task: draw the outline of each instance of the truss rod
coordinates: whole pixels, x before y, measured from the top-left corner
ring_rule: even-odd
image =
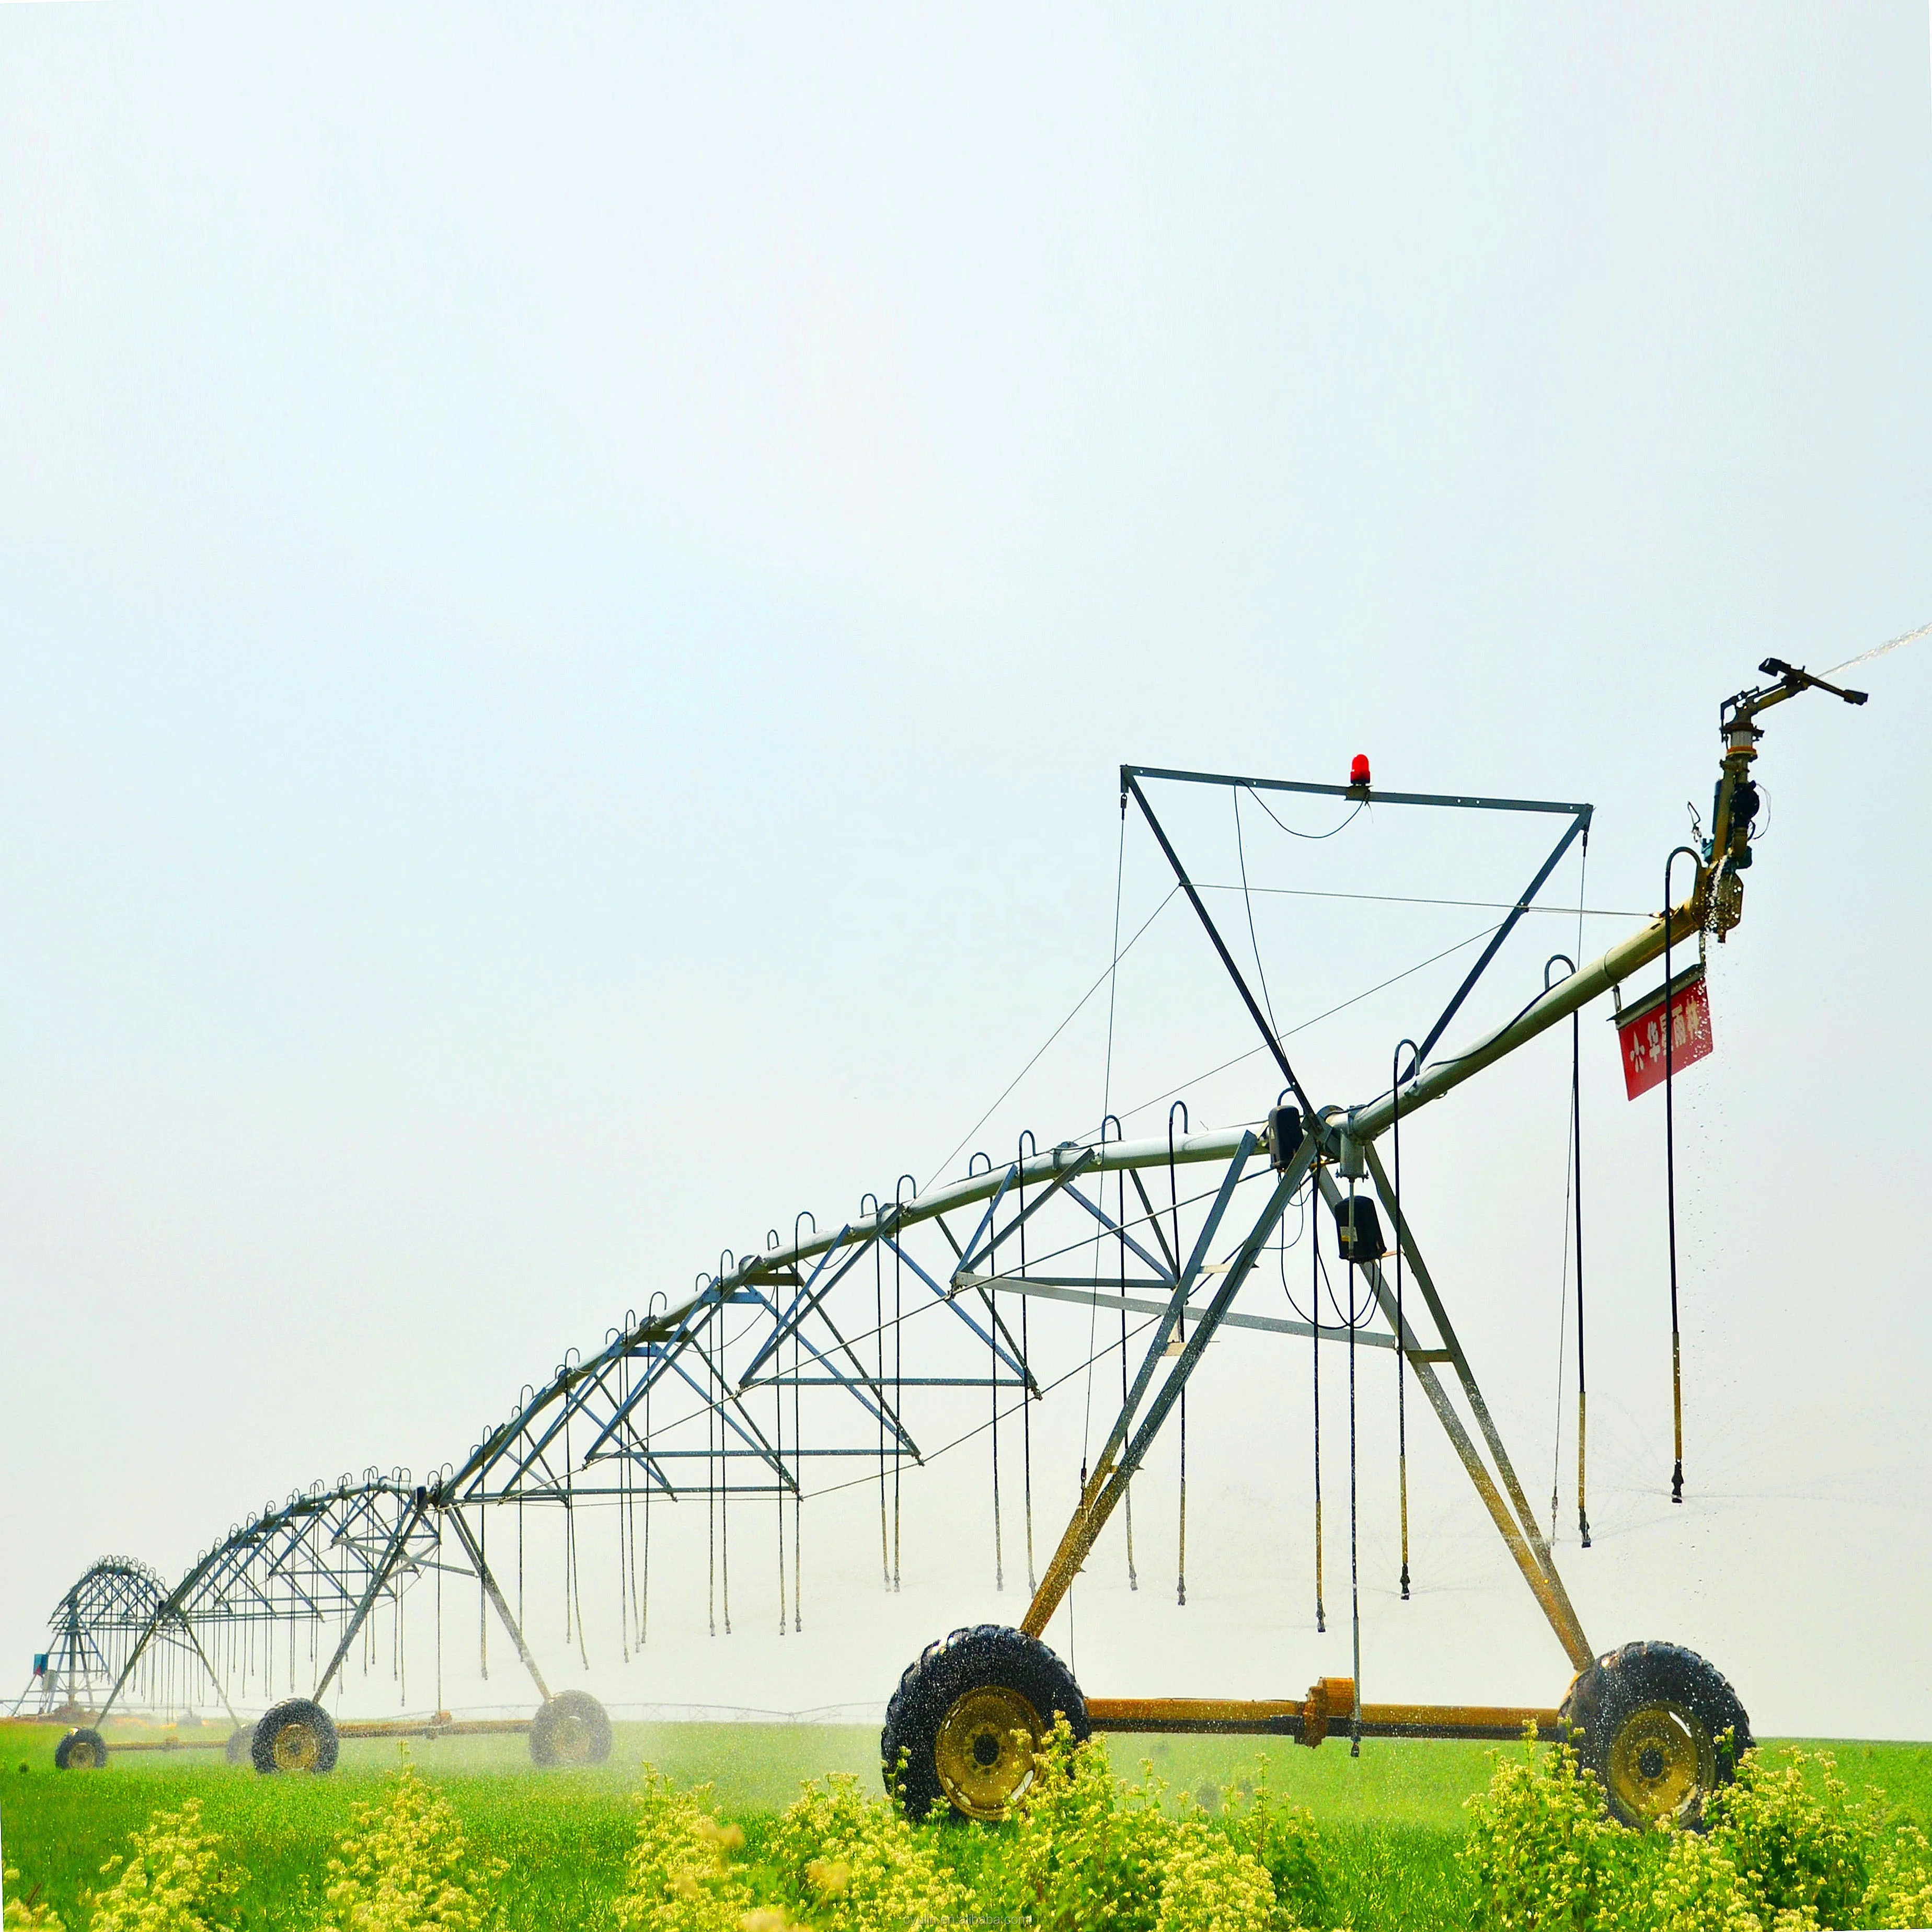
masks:
[[[1238,1252],[1236,1258],[1123,1454],[1118,1468],[1111,1462],[1114,1446],[1121,1442],[1147,1383],[1156,1352],[1164,1348],[1173,1319],[1162,1321],[1139,1382],[1123,1406],[1121,1414],[1028,1610],[1021,1626],[1030,1636],[1040,1636],[1067,1593],[1087,1554],[1121,1498],[1256,1260],[1307,1172],[1316,1150],[1316,1133],[1311,1129]],[[1223,1208],[1255,1142],[1252,1134],[1246,1136],[1216,1207]],[[1214,1227],[1204,1227],[1175,1299],[1179,1301],[1201,1262]]]
[[[974,1277],[974,1284],[1000,1291],[1110,1310],[1126,1310],[1129,1312],[1158,1316],[1168,1313],[1172,1301],[1122,1296],[1084,1285],[1078,1287],[1044,1282],[1031,1277]],[[1318,1332],[1306,1322],[1229,1311],[1220,1318],[1221,1326],[1291,1336],[1306,1340],[1315,1338]],[[1358,1345],[1394,1351],[1397,1346],[1394,1336],[1357,1330],[1354,1337]],[[1318,1338],[1324,1342],[1346,1342],[1350,1333],[1346,1327],[1321,1326]],[[1181,1311],[1186,1323],[1191,1328],[1206,1317],[1207,1307],[1196,1303]]]
[[[1663,955],[1666,942],[1666,920],[1660,913],[1639,931],[1557,983],[1512,1019],[1460,1053],[1426,1067],[1400,1091],[1400,1110],[1403,1120],[1538,1036]],[[1385,1094],[1348,1114],[1346,1130],[1353,1138],[1366,1143],[1386,1131],[1395,1116],[1394,1098]],[[1670,938],[1672,944],[1694,935],[1702,926],[1704,872],[1702,868],[1690,896],[1670,914]]]

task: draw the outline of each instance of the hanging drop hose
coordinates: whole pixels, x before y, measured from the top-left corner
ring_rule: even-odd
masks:
[[[1322,1274],[1319,1259],[1318,1225],[1314,1220],[1318,1200],[1313,1174],[1310,1174],[1311,1329],[1314,1544],[1316,1625],[1318,1634],[1325,1634],[1325,1615],[1323,1598],[1323,1550],[1320,1442],[1321,1427],[1319,1358]]]
[[[1126,1255],[1126,1249],[1125,1201],[1126,1169],[1117,1172],[1118,1291],[1121,1301],[1120,1357],[1123,1410],[1126,1408],[1129,1393],[1126,1354],[1127,1340]],[[1128,1580],[1130,1592],[1137,1592],[1138,1585],[1134,1548],[1131,1486],[1123,1496]],[[1114,1128],[1112,1138],[1118,1142],[1124,1137],[1124,1128],[1118,1116],[1110,1112],[1103,1117],[1100,1134],[1103,1149],[1107,1141],[1109,1122]]]
[[[1349,1217],[1351,1254],[1348,1265],[1347,1312],[1348,1382],[1349,1489],[1349,1535],[1353,1700],[1351,1720],[1351,1756],[1359,1758],[1361,1731],[1360,1649],[1359,1594],[1356,1374],[1355,1334],[1358,1324],[1357,1263],[1353,1253],[1354,1232],[1354,1181],[1349,1183]]]
[[[622,1660],[627,1666],[631,1660],[630,1637],[632,1604],[629,1580],[634,1564],[630,1547],[634,1527],[630,1514],[632,1469],[631,1458],[625,1456],[619,1465],[620,1487],[617,1512],[620,1649]],[[620,1414],[628,1414],[628,1355],[620,1353],[616,1364],[619,1379]],[[634,1313],[628,1312],[622,1335],[627,1336],[634,1321]]]
[[[775,1291],[772,1295],[773,1332],[770,1346],[773,1358],[772,1376],[775,1408],[774,1440],[777,1468],[775,1493],[778,1614],[778,1633],[782,1637],[787,1634],[788,1624],[784,1554],[784,1415],[782,1348],[782,1316],[780,1294]],[[775,1248],[779,1244],[776,1229],[768,1234],[768,1246]]]
[[[1572,1012],[1572,1064],[1567,1148],[1564,1278],[1559,1297],[1557,1445],[1553,1455],[1550,1540],[1555,1542],[1560,1482],[1560,1434],[1564,1330],[1570,1252],[1574,1233],[1576,1271],[1576,1292],[1578,1394],[1577,1414],[1577,1514],[1581,1547],[1591,1547],[1586,1503],[1587,1424],[1582,1234],[1580,1104],[1580,1013]],[[1572,975],[1577,970],[1575,960],[1557,952],[1545,962],[1544,992],[1552,989],[1551,969],[1560,964]]]
[[[1692,848],[1680,846],[1666,858],[1664,883],[1665,976],[1664,1007],[1665,1052],[1666,1198],[1672,1341],[1674,1455],[1671,1501],[1680,1505],[1683,1498],[1683,1442],[1678,1282],[1675,1196],[1674,1144],[1674,995],[1672,989],[1670,896],[1672,872],[1677,856],[1688,856],[1701,868],[1702,855]]]
[[[1036,1591],[1031,1499],[1030,1408],[1032,1397],[1028,1317],[1030,1295],[1022,1295],[1020,1342],[1022,1373],[1023,1492],[1028,1583],[1030,1598]],[[1034,1154],[1037,1154],[1037,1142],[1030,1130],[1022,1130],[1016,1143],[1016,1166],[1018,1172],[1019,1272],[1023,1280],[1027,1276],[1024,1163],[1028,1156],[1028,1141],[1034,1140]]]
[[[1120,1357],[1123,1410],[1126,1407],[1129,1395],[1127,1354],[1127,1319],[1126,1306],[1126,1210],[1124,1200],[1125,1172],[1123,1168],[1117,1177],[1117,1224],[1120,1230],[1118,1240],[1119,1292],[1121,1302]],[[1138,1581],[1135,1558],[1132,1505],[1132,1492],[1130,1485],[1124,1497],[1128,1577],[1130,1592],[1137,1593]]]
[[[714,1638],[717,1634],[716,1615],[716,1529],[717,1502],[714,1443],[716,1429],[715,1406],[706,1402],[707,1611],[709,1634]],[[706,1316],[706,1328],[710,1328],[712,1317]]]
[[[1183,1382],[1178,1400],[1178,1606],[1186,1606],[1186,1386]],[[1178,1193],[1174,1151],[1174,1116],[1178,1111],[1184,1120],[1184,1131],[1191,1132],[1191,1120],[1185,1102],[1178,1100],[1171,1106],[1168,1126],[1172,1228],[1174,1252],[1178,1269],[1180,1245],[1178,1228]],[[1177,1316],[1174,1341],[1184,1342],[1184,1316]]]
[[[1406,1393],[1408,1334],[1404,1311],[1404,1250],[1401,1204],[1402,1170],[1400,1130],[1400,1056],[1404,1046],[1410,1049],[1409,1076],[1412,1080],[1420,1071],[1419,1052],[1412,1040],[1406,1039],[1397,1044],[1392,1058],[1391,1106],[1394,1193],[1394,1210],[1396,1256],[1398,1405],[1398,1472],[1401,1552],[1400,1592],[1402,1601],[1411,1600],[1406,1454]]]
[[[728,1539],[729,1449],[724,1405],[726,1391],[722,1363],[725,1340],[723,1294],[721,1289],[714,1304],[716,1324],[711,1367],[718,1391],[712,1405],[716,1412],[719,1456],[721,1580],[721,1599],[724,1634],[731,1635],[729,1592],[729,1542]],[[721,1258],[720,1284],[728,1277],[730,1270],[725,1264],[730,1258],[728,1253]]]
[[[1579,1013],[1573,1013],[1572,1123],[1574,1185],[1574,1222],[1578,1401],[1577,1444],[1577,1510],[1581,1548],[1592,1547],[1586,1502],[1586,1394],[1580,1125],[1580,1020]]]
[[[872,1244],[874,1257],[875,1286],[875,1370],[873,1388],[875,1397],[882,1396],[884,1382],[882,1256],[878,1230],[883,1222],[882,1204],[876,1195],[868,1192],[861,1199],[860,1214],[863,1217],[866,1199],[873,1201],[874,1236]],[[882,1402],[874,1402],[877,1424],[877,1460],[883,1589],[890,1594],[892,1579],[886,1472],[885,1423]]]
[[[893,1398],[894,1435],[892,1532],[892,1588],[896,1594],[902,1590],[902,1525],[901,1500],[904,1433],[901,1420],[903,1413],[903,1261],[898,1242],[895,1241],[894,1394]],[[913,1180],[915,1198],[918,1191],[916,1177],[904,1172],[896,1184],[896,1208],[903,1208],[904,1182]]]
[[[998,1347],[997,1336],[1000,1326],[992,1291],[982,1290],[988,1315],[989,1381],[991,1410],[989,1427],[992,1472],[992,1520],[994,1546],[996,1592],[1004,1591],[1003,1534],[999,1455]],[[977,1151],[969,1158],[968,1173],[970,1178],[976,1171],[991,1175],[994,1168],[989,1155]],[[984,1170],[975,1170],[974,1162],[983,1159],[988,1164]]]
[[[802,1332],[802,1312],[793,1325],[794,1468],[793,1627],[794,1634],[802,1631],[802,1518],[803,1457],[801,1419]],[[794,1217],[794,1253],[799,1245],[800,1229],[806,1220],[811,1218],[814,1235],[817,1232],[815,1218],[806,1210]]]
[[[1004,1547],[1000,1476],[998,1425],[1000,1418],[998,1325],[993,1313],[993,1295],[990,1290],[987,1294],[989,1318],[988,1332],[989,1352],[990,1434],[996,1593],[1004,1592]]]
[[[649,1372],[650,1357],[646,1357],[647,1372],[644,1406],[644,1472],[645,1476],[643,1562],[638,1624],[640,1646],[647,1640],[651,1507],[652,1500],[650,1451],[652,1434],[651,1411],[653,1383]],[[661,1292],[652,1297],[652,1304],[662,1295]],[[668,1295],[662,1298],[668,1305]]]

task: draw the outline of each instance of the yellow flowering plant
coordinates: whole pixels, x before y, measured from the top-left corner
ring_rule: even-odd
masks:
[[[329,1864],[324,1896],[328,1911],[321,1932],[485,1932],[501,1916],[495,1888],[507,1867],[504,1861],[473,1856],[460,1822],[446,1798],[428,1785],[412,1768],[406,1767],[391,1779],[381,1801],[353,1805],[351,1822]]]
[[[892,1797],[866,1796],[851,1774],[834,1774],[809,1784],[779,1819],[769,1849],[788,1902],[805,1924],[834,1932],[898,1932],[904,1928],[957,1920],[968,1910],[970,1894],[938,1856],[939,1821],[914,1826]]]
[[[0,1921],[9,1932],[63,1932],[62,1922],[50,1904],[39,1898],[39,1885],[31,1887],[23,1898],[20,1892],[21,1877],[17,1869],[10,1865],[0,1869],[0,1892],[4,1892],[4,1908],[0,1908]]]
[[[616,1901],[616,1918],[621,1932],[740,1932],[752,1908],[750,1886],[742,1868],[731,1862],[746,1843],[741,1826],[719,1820],[709,1803],[710,1787],[680,1792],[668,1777],[646,1766],[637,1797],[638,1832],[626,1863],[627,1885]]]
[[[90,1922],[91,1932],[208,1932],[229,1924],[234,1894],[245,1880],[245,1873],[223,1863],[218,1837],[202,1824],[201,1801],[190,1798],[175,1810],[157,1810],[144,1828],[132,1834],[128,1852],[110,1858],[101,1870],[113,1882],[97,1897]]]

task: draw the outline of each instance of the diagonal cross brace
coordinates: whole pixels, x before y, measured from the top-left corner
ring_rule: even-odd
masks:
[[[1526,890],[1492,937],[1489,943],[1416,1052],[1414,1064],[1418,1069],[1572,843],[1581,834],[1586,840],[1592,809],[1587,806],[1576,808],[1576,814]]]
[[[1096,1473],[1106,1470],[1124,1443],[1168,1342],[1186,1308],[1188,1294],[1205,1264],[1208,1250],[1257,1142],[1252,1132],[1245,1133],[1234,1160],[1231,1163],[1189,1260],[1154,1335],[1130,1391],[1097,1459]]]
[[[399,1565],[410,1533],[426,1514],[426,1504],[412,1498],[401,1513],[381,1561],[371,1570],[369,1582],[352,1617],[346,1623],[336,1652],[315,1684],[313,1696],[319,1702],[343,1662],[389,1576]]]
[[[891,1250],[916,1274],[939,1301],[948,1306],[980,1341],[986,1344],[996,1358],[1018,1376],[1024,1374],[1020,1364],[997,1342],[994,1336],[960,1306],[956,1296],[939,1285],[912,1256],[904,1252],[894,1235],[885,1234],[880,1238],[884,1245]]]
[[[1444,1346],[1440,1352],[1424,1351],[1405,1319],[1399,1324],[1397,1301],[1378,1262],[1364,1264],[1378,1302],[1392,1330],[1397,1332],[1405,1358],[1510,1553],[1575,1670],[1584,1670],[1595,1657],[1526,1498],[1450,1324],[1405,1220],[1396,1210],[1384,1174],[1370,1149],[1373,1175],[1390,1212],[1404,1257],[1416,1276]],[[1448,1355],[1498,1466],[1509,1500],[1492,1478],[1429,1357],[1437,1353]],[[1317,1177],[1331,1209],[1343,1198],[1331,1175],[1324,1168]]]
[[[1034,1637],[1040,1636],[1064,1598],[1093,1544],[1120,1499],[1285,1211],[1305,1178],[1316,1151],[1316,1136],[1312,1130],[1280,1177],[1266,1204],[1238,1250],[1218,1290],[1129,1442],[1125,1433],[1178,1313],[1172,1302],[1161,1321],[1154,1349],[1113,1432],[1025,1615],[1020,1628]],[[1208,1241],[1256,1142],[1246,1132],[1211,1218],[1197,1244],[1176,1296],[1181,1298],[1203,1264]],[[1126,1444],[1118,1467],[1109,1460],[1115,1445]]]

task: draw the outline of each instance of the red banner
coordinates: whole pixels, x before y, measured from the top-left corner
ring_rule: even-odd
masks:
[[[1616,1016],[1628,1096],[1632,1100],[1665,1081],[1666,1070],[1664,988]],[[1670,1071],[1673,1077],[1688,1066],[1710,1055],[1713,1046],[1707,981],[1701,964],[1678,976],[1670,997]]]

